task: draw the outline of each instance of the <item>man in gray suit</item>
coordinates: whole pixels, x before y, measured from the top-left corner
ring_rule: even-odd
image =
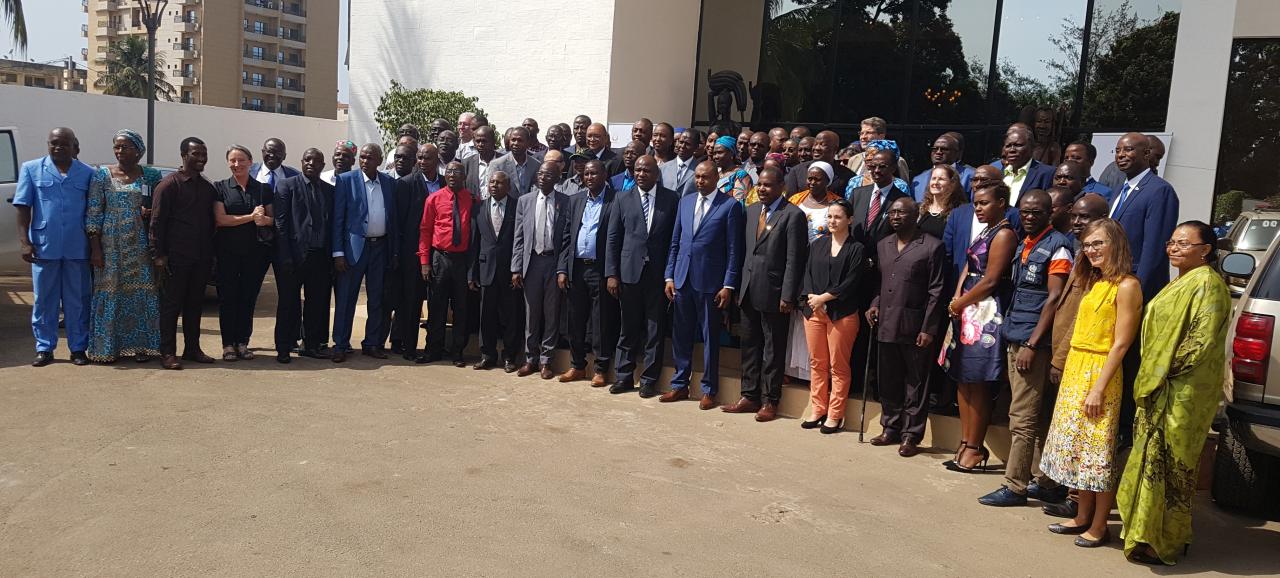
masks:
[[[550,359],[557,343],[562,293],[557,284],[558,253],[563,241],[566,221],[564,213],[570,198],[554,190],[559,176],[554,168],[544,165],[536,174],[536,190],[517,199],[511,264],[512,286],[518,289],[523,288],[526,308],[525,322],[526,360],[517,373],[520,378],[539,371],[541,379],[548,380],[555,376],[550,366]]]
[[[889,204],[887,221],[893,233],[877,243],[881,288],[865,314],[874,329],[873,337],[878,341],[879,395],[883,410],[881,421],[883,432],[870,441],[877,446],[901,444],[897,453],[905,458],[916,455],[926,427],[928,412],[927,378],[934,346],[942,327],[942,295],[947,258],[941,241],[917,229],[918,208],[912,197],[902,195]]]
[[[691,128],[683,131],[675,138],[675,158],[660,165],[661,179],[663,187],[671,190],[682,196],[695,193],[694,174],[697,165],[696,152],[702,145],[702,135],[700,131]]]
[[[489,166],[489,173],[501,171],[507,174],[510,180],[511,196],[516,199],[532,189],[536,174],[542,163],[534,156],[528,153],[528,144],[532,140],[527,129],[521,126],[511,128],[509,139],[509,153],[498,158]]]
[[[488,198],[487,186],[488,181],[487,177],[492,164],[498,159],[495,142],[496,134],[491,126],[485,125],[477,128],[473,134],[473,141],[476,153],[464,158],[462,162],[466,173],[466,189],[476,195],[478,200],[484,200]]]
[[[783,173],[769,166],[760,170],[757,190],[759,201],[746,208],[744,258],[739,301],[743,319],[742,358],[742,397],[736,404],[722,408],[726,413],[756,413],[756,421],[765,422],[776,419],[782,386],[790,313],[798,304],[801,283],[807,259],[808,229],[805,213],[782,197],[785,186]]]

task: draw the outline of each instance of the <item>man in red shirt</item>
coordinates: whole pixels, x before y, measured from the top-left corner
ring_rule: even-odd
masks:
[[[468,338],[468,298],[467,293],[468,253],[471,242],[470,222],[474,203],[473,194],[465,188],[466,173],[462,163],[454,160],[448,164],[444,172],[446,186],[427,198],[420,226],[419,256],[422,277],[431,286],[428,304],[428,328],[424,352],[415,360],[419,363],[429,363],[443,359],[445,352],[445,328],[449,310],[453,312],[453,327],[451,357],[456,367],[465,367],[463,354]]]

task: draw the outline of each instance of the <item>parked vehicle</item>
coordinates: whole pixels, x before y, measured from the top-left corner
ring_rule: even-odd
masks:
[[[0,271],[17,271],[26,268],[26,263],[22,261],[17,241],[13,241],[17,236],[16,227],[17,213],[12,203],[17,187],[17,177],[20,165],[17,149],[17,129],[13,127],[0,127],[0,196],[5,200],[0,206],[0,242]]]
[[[1260,263],[1269,246],[1280,230],[1280,211],[1247,211],[1241,213],[1226,236],[1218,240],[1218,256],[1220,261],[1228,254],[1232,252],[1248,253],[1254,257],[1255,261]],[[1234,276],[1225,276],[1233,298],[1238,298],[1244,291],[1248,279]]]
[[[1228,278],[1248,280],[1241,297],[1237,302],[1228,339],[1231,349],[1231,398],[1225,408],[1226,421],[1218,427],[1220,435],[1215,462],[1212,495],[1218,504],[1255,515],[1280,516],[1280,339],[1276,335],[1277,319],[1280,314],[1280,239],[1274,237],[1260,259],[1247,252],[1232,252],[1222,259],[1221,269]]]

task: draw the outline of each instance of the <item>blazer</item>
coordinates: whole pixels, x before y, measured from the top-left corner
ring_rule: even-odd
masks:
[[[511,185],[509,195],[515,199],[533,189],[536,175],[542,164],[541,160],[529,153],[524,165],[522,178],[518,179],[516,169],[518,165],[512,154],[508,153],[492,161],[489,167],[489,174],[492,175],[495,170],[500,170],[507,174],[510,179]],[[478,192],[482,190],[487,191],[487,188],[473,188],[472,191]]]
[[[1171,236],[1178,222],[1179,199],[1172,185],[1162,178],[1149,171],[1142,179],[1121,206],[1111,216],[1124,230],[1128,239],[1133,259],[1133,272],[1138,278],[1143,289],[1144,302],[1150,301],[1169,281],[1169,263],[1164,244]],[[1123,192],[1123,185],[1113,193],[1112,205],[1113,209]]]
[[[927,190],[933,167],[931,166],[914,177],[911,182],[911,190],[914,198],[918,203],[922,203]],[[965,200],[971,200],[972,196],[971,185],[971,180],[974,173],[974,167],[961,163],[957,170],[960,179],[960,183],[965,195]]]
[[[332,227],[333,234],[332,247],[334,257],[345,256],[351,261],[359,261],[362,255],[366,233],[366,223],[368,208],[364,184],[364,175],[362,171],[354,170],[338,176],[335,188]],[[398,257],[398,246],[399,230],[396,212],[396,180],[382,173],[378,173],[378,180],[383,198],[383,204],[386,215],[386,234],[391,242],[392,254],[388,266],[395,262]]]
[[[1047,190],[1052,187],[1053,175],[1055,171],[1055,167],[1041,163],[1040,161],[1032,159],[1029,163],[1027,170],[1027,174],[1022,183],[1021,187],[1018,191],[1014,191],[1015,195],[1035,189]],[[997,160],[991,165],[1003,172],[1004,167],[1001,160]]]
[[[479,154],[474,154],[461,161],[464,167],[466,174],[465,183],[467,188],[477,200],[487,197],[487,181],[482,183],[480,177],[480,158]],[[503,155],[495,151],[495,155],[488,165],[488,171],[491,173],[495,165]],[[515,189],[513,182],[512,195],[514,196]]]
[[[569,198],[568,204],[565,212],[567,224],[563,232],[564,238],[559,250],[559,261],[558,272],[564,272],[573,280],[577,240],[582,224],[582,219],[589,195],[586,191]],[[596,235],[596,257],[594,267],[600,274],[604,275],[609,224],[616,194],[611,187],[605,186],[600,193],[602,204]]]
[[[517,199],[513,241],[512,257],[510,271],[523,275],[527,273],[530,257],[536,246],[537,202],[540,191],[534,191]],[[550,250],[557,255],[564,238],[564,231],[567,227],[566,214],[570,198],[561,192],[554,192],[550,198],[554,201],[553,229],[549,234],[552,245]]]
[[[472,213],[472,242],[469,248],[471,255],[468,281],[487,288],[495,283],[509,283],[517,209],[517,199],[508,195],[500,229],[495,231],[491,219],[493,197],[477,204]],[[504,273],[501,277],[497,276],[498,271]]]
[[[677,288],[687,287],[702,293],[715,293],[725,287],[738,288],[743,257],[741,249],[743,222],[743,206],[730,196],[713,192],[698,229],[694,231],[693,223],[699,194],[688,195],[681,198],[674,227],[664,279],[673,281]]]
[[[748,206],[745,211],[744,242],[744,263],[742,269],[742,286],[739,293],[739,304],[749,302],[757,312],[778,312],[781,300],[798,305],[801,282],[803,278],[808,246],[808,229],[807,218],[802,210],[782,199],[766,223],[764,231],[760,233],[760,216],[765,206],[761,201]]]
[[[861,152],[849,158],[844,165],[854,174],[859,173],[863,168],[866,152]],[[907,162],[902,156],[898,156],[895,176],[905,181],[911,174]]]
[[[853,207],[853,233],[857,241],[867,247],[875,247],[877,243],[891,232],[887,224],[887,213],[892,203],[897,199],[907,195],[892,185],[888,186],[889,192],[881,205],[878,215],[869,227],[866,223],[870,206],[871,196],[877,189],[873,183],[853,189],[851,200]],[[874,261],[876,255],[867,255]]]
[[[421,173],[417,168],[409,174],[396,180],[396,208],[400,235],[399,244],[399,257],[414,261],[415,268],[419,259],[417,255],[419,248],[421,221],[423,216],[425,200],[430,195]]]
[[[678,179],[678,163],[676,159],[673,159],[660,164],[659,168],[661,175],[661,183],[664,188],[669,189],[675,192],[680,196],[683,196],[696,193],[696,188],[694,182],[694,174],[697,162],[698,162],[694,157],[688,160],[688,165],[683,179]]]
[[[833,239],[828,235],[816,239],[809,248],[809,257],[801,290],[800,304],[802,313],[807,317],[812,316],[813,311],[807,304],[807,295],[818,295],[829,292],[837,297],[826,304],[828,317],[833,321],[858,312],[858,284],[866,258],[863,246],[851,234],[834,258],[830,254]]]
[[[946,265],[946,255],[941,241],[917,230],[916,236],[898,252],[898,235],[890,235],[879,242],[877,248],[880,277],[880,289],[870,306],[879,308],[876,336],[879,342],[913,344],[921,332],[938,338],[942,325],[942,297],[945,286],[944,273]]]
[[[298,169],[282,164],[280,167],[285,174],[285,178],[288,179],[303,174]],[[255,162],[251,164],[249,171],[249,178],[256,180],[258,174],[262,167],[262,162]],[[276,184],[277,188],[281,182],[277,182]],[[263,182],[264,186],[267,184]]]
[[[329,253],[332,249],[331,221],[333,217],[335,188],[318,177],[312,182],[325,207],[325,215],[303,215],[302,211],[294,210],[295,203],[304,203],[299,198],[307,192],[307,178],[301,174],[277,183],[273,199],[273,215],[276,232],[276,263],[280,265],[297,264],[302,263],[305,258],[302,242],[315,230],[321,231],[325,246],[316,249]]]
[[[678,193],[659,184],[655,186],[650,203],[652,225],[647,228],[640,199],[639,190],[634,188],[618,193],[615,199],[608,229],[605,258],[605,277],[619,277],[622,283],[631,284],[638,283],[646,266],[650,265],[660,272],[665,272],[680,199]]]

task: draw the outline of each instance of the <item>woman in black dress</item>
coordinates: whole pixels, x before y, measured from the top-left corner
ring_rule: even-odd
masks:
[[[217,231],[215,236],[216,266],[216,282],[219,301],[219,318],[224,360],[251,359],[255,356],[248,348],[257,298],[270,262],[272,234],[272,190],[248,175],[253,153],[241,145],[233,145],[227,151],[226,158],[232,177],[214,184],[218,195],[214,208]]]
[[[920,208],[919,230],[942,240],[947,221],[952,211],[966,202],[964,191],[961,185],[959,175],[951,165],[941,164],[933,166]]]

